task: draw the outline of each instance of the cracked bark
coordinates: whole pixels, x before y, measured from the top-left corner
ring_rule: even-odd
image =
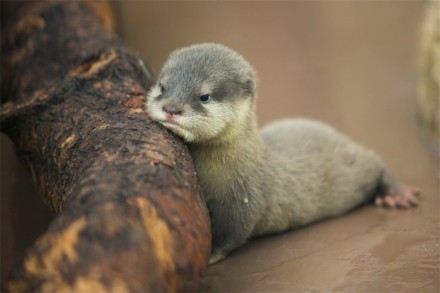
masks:
[[[105,2],[25,2],[21,3],[7,2],[2,4],[2,17],[8,14],[8,23],[2,20],[1,97],[1,130],[11,138],[20,157],[28,168],[44,202],[58,215],[47,230],[27,252],[21,266],[15,270],[5,289],[9,291],[81,291],[85,292],[112,291],[175,291],[181,289],[185,281],[197,282],[206,268],[210,250],[210,234],[207,210],[199,189],[190,156],[184,144],[160,126],[150,121],[143,110],[145,91],[153,82],[153,78],[138,56],[125,47],[114,34],[112,11]]]

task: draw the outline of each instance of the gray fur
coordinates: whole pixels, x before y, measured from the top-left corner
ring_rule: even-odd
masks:
[[[301,226],[326,218],[340,215],[369,200],[377,191],[386,172],[380,159],[372,152],[358,145],[342,134],[320,122],[304,119],[292,119],[277,121],[267,126],[259,133],[257,129],[254,100],[255,76],[253,69],[239,54],[221,45],[211,44],[201,44],[182,49],[172,53],[163,68],[160,79],[164,85],[167,102],[172,103],[176,101],[191,106],[190,115],[196,117],[188,122],[181,121],[185,129],[189,128],[198,135],[183,135],[181,130],[174,128],[170,129],[186,138],[210,212],[213,238],[212,262],[218,261],[253,236],[275,233]],[[212,84],[213,103],[220,103],[221,110],[210,110],[209,105],[201,104],[197,97],[204,93],[199,90],[205,83]],[[225,113],[227,120],[221,128],[208,132],[197,129],[203,127],[210,127],[209,123],[199,125],[196,119],[202,120],[207,117],[214,127],[219,112]],[[152,118],[164,123],[161,114],[152,109],[159,99],[152,93],[148,99],[147,110]],[[395,184],[389,174],[385,189]],[[204,111],[196,109],[203,107]]]
[[[162,70],[160,78],[163,85],[170,93],[170,98],[179,99],[188,102],[188,97],[198,97],[206,93],[201,91],[200,86],[206,83],[213,84],[214,90],[211,94],[221,101],[225,99],[232,99],[252,94],[255,87],[254,76],[254,71],[247,61],[234,52],[219,44],[203,44],[188,47],[173,52],[169,57]],[[182,83],[183,79],[187,82]],[[227,87],[223,86],[227,83]],[[241,91],[244,95],[240,95]]]

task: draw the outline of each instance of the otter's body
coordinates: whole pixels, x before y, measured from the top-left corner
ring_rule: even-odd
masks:
[[[372,152],[353,142],[348,138],[327,125],[319,122],[305,119],[288,119],[274,122],[264,128],[261,133],[269,154],[269,161],[276,163],[271,165],[272,172],[275,176],[273,188],[273,196],[276,200],[268,203],[269,210],[263,218],[261,227],[257,227],[255,234],[263,234],[267,232],[276,232],[280,228],[291,228],[307,224],[321,219],[340,215],[361,204],[374,196],[385,170],[379,158]]]
[[[275,233],[308,224],[318,220],[343,214],[376,196],[376,203],[387,206],[408,207],[417,203],[414,190],[396,183],[387,172],[382,162],[376,155],[325,124],[307,119],[290,119],[273,122],[259,132],[257,127],[255,111],[255,75],[251,66],[237,53],[221,45],[213,44],[200,44],[181,49],[171,54],[162,70],[159,83],[150,90],[147,103],[147,110],[151,117],[185,139],[191,153],[202,189],[210,212],[213,242],[211,263],[219,260],[253,236]]]

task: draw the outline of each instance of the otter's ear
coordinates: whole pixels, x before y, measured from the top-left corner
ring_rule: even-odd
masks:
[[[253,96],[254,93],[256,88],[256,83],[254,79],[249,79],[245,82],[244,87],[245,85],[245,92],[250,95]]]

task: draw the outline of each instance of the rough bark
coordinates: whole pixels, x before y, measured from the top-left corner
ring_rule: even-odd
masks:
[[[9,22],[2,22],[2,32],[1,127],[14,143],[17,152],[28,168],[46,204],[58,215],[47,230],[27,252],[22,266],[15,271],[7,286],[8,291],[96,292],[109,291],[175,291],[181,289],[184,283],[191,280],[197,282],[207,265],[210,249],[209,221],[188,151],[183,143],[163,128],[150,121],[143,110],[146,89],[152,84],[153,78],[138,56],[125,47],[112,32],[113,19],[109,7],[103,2],[22,2],[19,8],[14,7]],[[8,7],[2,6],[2,17]]]

